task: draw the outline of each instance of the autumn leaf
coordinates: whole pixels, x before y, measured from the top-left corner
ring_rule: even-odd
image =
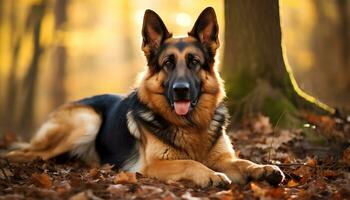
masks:
[[[136,183],[137,181],[136,175],[135,173],[121,172],[119,173],[115,176],[115,177],[113,181],[115,184],[119,184]]]
[[[48,189],[50,189],[52,185],[52,183],[51,179],[49,175],[45,173],[40,174],[36,173],[33,173],[31,177],[33,184],[37,185],[36,186]]]
[[[274,199],[282,199],[284,196],[284,191],[280,188],[272,188],[267,190],[265,195],[269,197],[272,197]]]
[[[300,184],[293,179],[292,178],[289,182],[288,180],[287,187],[294,187],[299,185]]]
[[[331,170],[323,170],[322,172],[322,176],[329,178],[333,178],[337,176],[338,175],[335,171]]]
[[[267,190],[262,188],[255,183],[252,182],[250,185],[251,187],[252,192],[253,190],[254,196],[258,197],[262,197],[265,196],[265,195],[267,191]]]
[[[225,191],[221,191],[213,194],[209,197],[221,200],[229,200],[233,199],[233,195],[231,190],[225,190],[227,191],[223,190]]]
[[[343,151],[342,161],[349,166],[350,166],[350,145],[349,148],[348,146],[344,152]]]
[[[94,168],[90,169],[87,175],[87,177],[92,178],[98,178],[99,174],[100,174],[98,169],[97,168]]]

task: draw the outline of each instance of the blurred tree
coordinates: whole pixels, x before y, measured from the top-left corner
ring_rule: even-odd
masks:
[[[23,98],[23,102],[22,109],[20,113],[20,123],[21,129],[27,131],[21,135],[25,138],[30,138],[30,131],[27,130],[32,130],[34,123],[34,117],[36,94],[37,85],[39,72],[39,65],[40,57],[44,49],[40,42],[40,35],[42,26],[42,22],[45,12],[47,5],[47,0],[42,0],[39,4],[35,4],[31,6],[30,13],[28,19],[29,19],[28,23],[31,24],[32,29],[33,33],[33,50],[32,59],[29,66],[26,74],[23,81],[23,91],[21,91]]]
[[[350,65],[349,61],[350,57],[349,24],[349,5],[347,0],[320,1],[312,0],[315,9],[316,19],[311,40],[311,46],[315,59],[315,68],[309,71],[305,76],[310,76],[310,74],[315,75],[311,78],[319,83],[313,87],[316,95],[328,100],[334,104],[347,105],[350,97],[349,89],[350,91]]]
[[[230,98],[229,105],[231,111],[235,111],[234,118],[259,112],[269,116],[271,120],[275,123],[279,122],[279,126],[292,126],[299,125],[300,120],[297,117],[300,113],[299,109],[305,109],[320,112],[335,112],[333,109],[321,103],[314,98],[306,94],[299,89],[292,74],[291,70],[284,60],[281,42],[281,32],[279,10],[279,2],[275,0],[268,0],[264,1],[258,0],[225,0],[225,20],[226,24],[224,57],[222,70],[226,84],[228,97]]]
[[[64,41],[62,38],[62,32],[64,31],[67,20],[67,10],[68,0],[56,0],[55,3],[55,8],[54,12],[55,16],[55,24],[56,34],[58,34],[58,38],[56,49],[55,59],[55,63],[53,67],[53,73],[51,86],[52,86],[51,92],[52,105],[52,109],[64,103],[66,99],[65,83],[64,79],[65,79],[66,68],[67,56],[67,52]]]
[[[12,47],[11,58],[11,63],[10,70],[7,81],[7,86],[6,93],[7,91],[6,100],[6,104],[5,111],[6,115],[4,118],[6,129],[10,129],[14,125],[15,121],[16,106],[17,98],[17,87],[18,89],[17,82],[18,82],[17,77],[18,61],[19,51],[21,47],[23,33],[18,26],[18,20],[16,10],[16,2],[11,0],[10,7],[11,5],[10,14],[10,20],[11,32],[14,34],[11,34],[11,43]]]

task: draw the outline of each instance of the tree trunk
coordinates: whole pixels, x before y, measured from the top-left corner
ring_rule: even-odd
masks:
[[[337,0],[337,10],[339,14],[339,34],[341,49],[341,55],[342,72],[343,70],[342,76],[342,80],[345,82],[343,90],[347,94],[346,99],[350,99],[350,95],[348,91],[350,91],[350,60],[350,53],[349,49],[350,43],[349,39],[350,35],[349,30],[349,17],[350,19],[349,10],[349,4],[348,0]]]
[[[295,126],[298,122],[295,117],[299,115],[299,108],[304,109],[309,109],[319,112],[335,112],[333,109],[321,103],[314,98],[304,93],[298,88],[289,66],[285,63],[282,44],[279,10],[279,4],[277,0],[225,0],[225,20],[226,24],[225,41],[225,50],[222,70],[226,84],[230,110],[234,111],[234,118],[259,112],[269,116],[274,123],[281,120],[281,126]]]
[[[39,71],[39,65],[40,57],[43,51],[43,48],[40,43],[41,24],[43,19],[47,2],[45,0],[39,5],[32,5],[32,12],[34,13],[35,17],[32,18],[33,22],[33,54],[31,62],[23,82],[24,83],[23,87],[23,102],[20,121],[21,128],[27,132],[23,132],[23,137],[28,139],[30,137],[30,133],[33,127],[35,114],[34,113],[35,109],[36,91],[38,79]]]
[[[5,130],[10,130],[14,131],[15,118],[17,97],[17,88],[18,90],[17,84],[18,80],[17,79],[17,73],[18,61],[19,51],[21,46],[22,38],[20,34],[12,34],[11,37],[12,52],[11,55],[11,64],[9,74],[7,81],[6,96],[6,103],[4,109],[4,114],[3,118],[5,126]],[[17,20],[16,9],[15,2],[11,2],[10,5],[11,6],[10,17],[11,31],[14,32],[18,31],[18,27],[16,26]]]
[[[56,48],[55,63],[53,67],[53,73],[51,87],[52,87],[51,91],[52,107],[54,108],[64,103],[66,99],[66,92],[64,83],[65,77],[66,67],[67,55],[67,51],[63,40],[59,40]],[[64,26],[67,20],[67,6],[68,0],[60,0],[55,2],[55,26],[56,32],[64,31]],[[58,34],[61,35],[63,34]]]

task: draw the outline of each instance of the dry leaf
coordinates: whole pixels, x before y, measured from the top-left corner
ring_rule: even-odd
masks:
[[[33,173],[31,177],[33,184],[37,185],[36,186],[48,189],[50,189],[52,185],[52,183],[51,179],[49,175],[45,173],[40,174],[36,173]]]
[[[350,145],[349,148],[348,146],[344,152],[343,151],[342,161],[349,166],[350,166]]]
[[[268,137],[266,138],[265,143],[266,144],[256,144],[256,147],[263,149],[266,149],[271,148],[276,150],[283,144],[287,143],[292,140],[297,136],[291,132],[287,130],[281,130],[281,132],[279,136],[277,137],[272,137],[274,136]]]
[[[98,178],[100,173],[99,174],[99,170],[96,168],[92,168],[91,170],[90,168],[88,175],[87,173],[87,177],[92,178]]]
[[[164,192],[163,191],[162,189],[157,187],[146,185],[141,185],[138,191],[138,194],[144,197],[146,196],[150,196],[160,193]]]
[[[269,134],[273,132],[273,131],[269,118],[260,114],[254,119],[254,120],[252,124],[252,131],[255,133]]]
[[[118,184],[114,185],[110,185],[107,189],[107,191],[111,193],[112,194],[119,194],[124,193],[129,191],[129,188],[126,186],[121,184]]]
[[[337,176],[338,175],[335,171],[331,170],[325,170],[323,171],[322,172],[322,176],[329,178],[333,178]]]
[[[312,167],[316,167],[317,163],[317,161],[316,160],[311,158],[307,158],[306,166],[307,165]]]
[[[265,195],[267,191],[267,190],[260,187],[255,183],[252,182],[250,185],[251,187],[252,192],[253,190],[254,196],[258,197],[262,197],[265,196]]]
[[[294,187],[299,185],[300,184],[293,179],[292,178],[289,182],[288,180],[287,187]]]
[[[226,190],[228,191],[222,191],[215,193],[211,195],[210,194],[210,198],[213,198],[221,200],[229,200],[233,199],[233,195],[231,190]]]
[[[283,196],[284,198],[284,193],[282,189],[280,188],[271,188],[273,189],[268,189],[265,195],[269,197],[272,197],[274,199],[284,199]]]
[[[116,173],[114,180],[112,181],[116,184],[122,184],[133,183],[137,183],[137,181],[136,174],[134,173],[125,172],[121,172],[117,174]]]
[[[71,190],[71,186],[68,181],[62,181],[57,187],[56,185],[56,189],[55,189],[57,193],[62,194]]]

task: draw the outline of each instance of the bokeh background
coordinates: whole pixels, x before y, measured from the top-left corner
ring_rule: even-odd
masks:
[[[146,62],[141,51],[141,29],[144,10],[149,8],[155,10],[162,18],[170,31],[177,36],[185,35],[189,31],[200,12],[207,6],[214,6],[219,20],[221,45],[219,59],[223,53],[225,27],[224,16],[224,0],[102,0],[0,0],[0,133],[9,132],[23,133],[24,137],[28,137],[38,124],[44,121],[49,112],[62,103],[102,93],[126,93],[132,88],[137,74],[143,70]],[[345,0],[281,0],[280,5],[282,33],[287,57],[299,85],[304,90],[329,105],[340,108],[349,109],[350,103],[350,43],[349,39],[350,15],[350,3]]]

